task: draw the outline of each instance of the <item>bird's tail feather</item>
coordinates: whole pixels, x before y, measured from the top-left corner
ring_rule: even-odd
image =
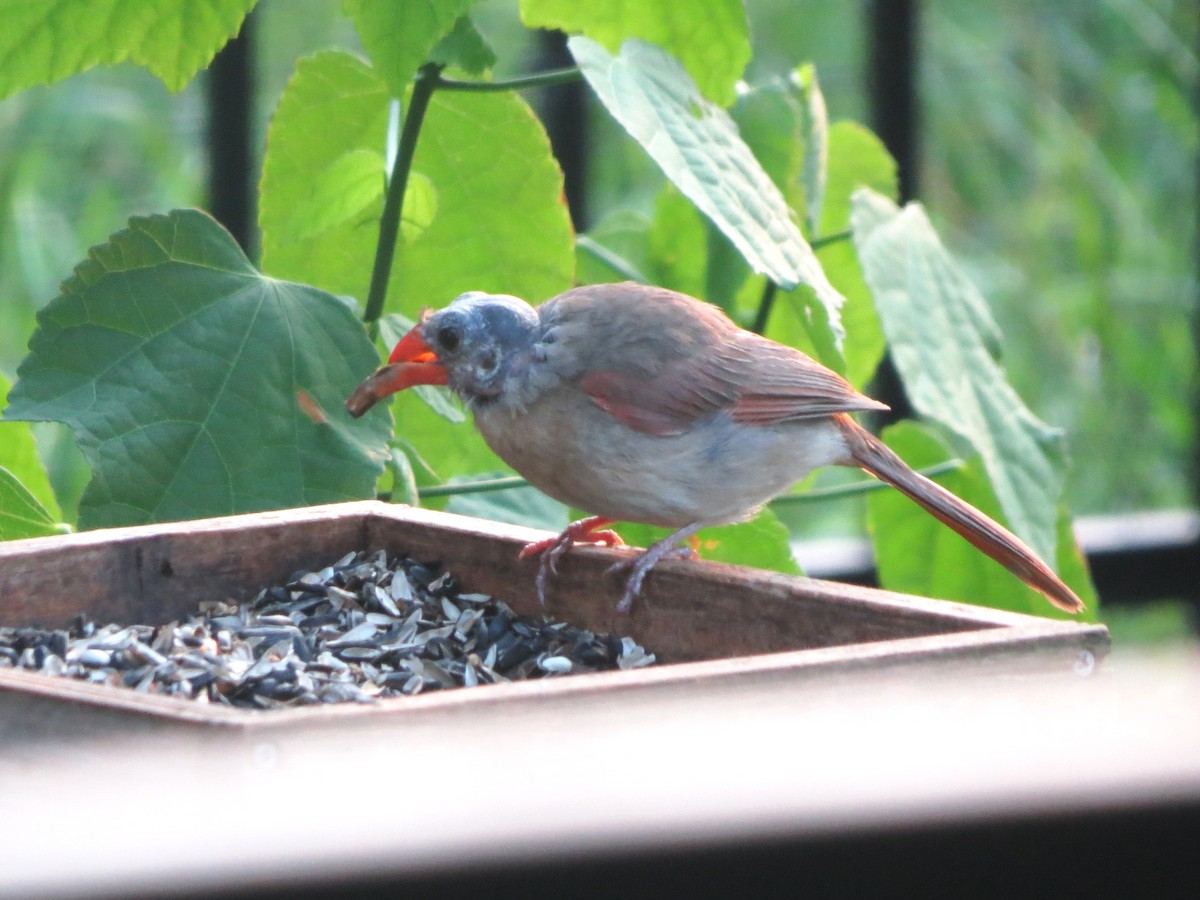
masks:
[[[899,490],[980,550],[994,559],[1027,584],[1045,595],[1052,604],[1074,614],[1084,608],[1083,602],[1026,544],[1004,527],[953,494],[913,470],[888,447],[845,414],[837,414],[835,420],[848,445],[854,464]]]

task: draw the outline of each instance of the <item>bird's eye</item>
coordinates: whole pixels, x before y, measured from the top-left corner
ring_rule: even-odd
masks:
[[[482,371],[486,372],[490,372],[495,369],[498,361],[495,351],[488,350],[481,354],[479,358],[479,366]]]
[[[445,351],[454,352],[460,346],[462,338],[462,334],[460,329],[451,325],[445,325],[438,330],[437,337],[438,342]]]

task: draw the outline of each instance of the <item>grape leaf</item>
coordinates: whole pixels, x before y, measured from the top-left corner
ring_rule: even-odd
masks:
[[[80,504],[80,527],[110,526],[228,514],[369,497],[386,458],[389,416],[378,411],[352,421],[341,404],[362,376],[376,366],[377,356],[351,308],[337,298],[307,286],[278,281],[255,271],[228,232],[202,211],[176,210],[165,216],[138,217],[92,252],[38,316],[39,323],[4,415],[10,419],[62,421],[71,427],[94,473]]]
[[[542,127],[524,101],[515,95],[437,92],[432,99],[422,129],[405,200],[404,223],[390,282],[387,309],[414,316],[424,306],[440,306],[469,289],[515,294],[536,303],[572,286],[575,243],[562,193],[562,177]],[[363,61],[345,53],[325,52],[301,61],[278,106],[269,131],[260,208],[264,268],[278,275],[362,299],[367,293],[383,201],[378,196],[352,216],[306,238],[296,239],[293,223],[296,207],[312,198],[315,184],[333,191],[335,181],[350,190],[355,180],[328,175],[331,170],[345,172],[347,154],[384,153],[388,116],[388,90],[380,76]]]
[[[22,422],[2,422],[0,426],[0,466],[9,472],[33,498],[49,517],[60,521],[62,515],[55,493],[39,454],[30,426]],[[8,380],[0,373],[0,410],[6,405],[10,387]]]
[[[844,333],[839,317],[844,299],[829,282],[810,246],[804,239],[783,196],[740,137],[736,126],[727,113],[705,99],[680,63],[656,46],[628,39],[616,57],[588,38],[574,37],[569,40],[570,49],[588,81],[613,116],[639,142],[667,176],[729,239],[755,271],[766,275],[786,290],[802,283],[811,286],[823,308],[835,344],[840,346]]]
[[[6,468],[0,466],[0,541],[43,536],[61,533],[62,529],[46,509],[20,480]]]
[[[40,0],[4,4],[4,26],[0,31],[0,99],[33,85],[53,83],[96,66],[129,61],[146,67],[172,91],[180,91],[198,71],[208,65],[221,47],[238,32],[243,20],[257,0]]]
[[[673,2],[659,3],[619,0],[615,2],[579,2],[575,0],[520,0],[521,20],[530,28],[555,28],[571,34],[583,34],[615,53],[625,38],[635,38],[659,46],[680,60],[704,95],[727,107],[734,100],[734,88],[751,56],[749,28],[742,0],[706,0],[701,10],[691,4]]]
[[[443,37],[451,32],[459,18],[470,6],[473,0],[408,0],[404,3],[393,0],[345,0],[345,11],[354,21],[364,46],[379,72],[386,81],[392,96],[401,97],[417,71],[430,57],[431,52]]]

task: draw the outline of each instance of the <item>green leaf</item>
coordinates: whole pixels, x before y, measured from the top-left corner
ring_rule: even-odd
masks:
[[[391,446],[385,473],[381,481],[387,481],[385,488],[391,493],[391,502],[418,505],[419,501],[418,487],[412,462],[404,447]]]
[[[896,490],[873,491],[868,500],[868,520],[881,584],[888,589],[1014,611],[1079,620],[1053,607],[1036,592]],[[1056,569],[1088,607],[1082,618],[1095,622],[1097,598],[1070,530],[1070,521],[1064,510],[1058,512],[1056,523],[1060,542]],[[923,426],[905,421],[885,430],[885,441],[914,468],[943,462],[952,453]],[[998,521],[1004,517],[987,476],[977,461],[967,461],[959,470],[937,477],[941,485]]]
[[[491,47],[475,27],[468,17],[462,15],[456,22],[452,31],[445,35],[429,54],[430,61],[449,67],[456,67],[474,75],[483,75],[496,64],[496,55]]]
[[[655,200],[654,215],[647,233],[648,249],[647,273],[652,283],[696,297],[706,299],[705,275],[707,263],[707,254],[705,222],[696,209],[672,184],[666,184]]]
[[[802,176],[805,198],[805,221],[810,237],[818,237],[827,186],[827,170],[829,158],[829,125],[825,100],[817,79],[815,68],[809,63],[793,72],[792,82],[800,93],[800,127],[804,151],[804,160]]]
[[[128,61],[145,67],[173,91],[180,91],[197,72],[209,64],[219,49],[239,31],[242,21],[257,0],[37,0],[33,2],[8,2],[3,5],[4,26],[0,31],[0,99],[34,85],[50,84],[94,67]]]
[[[349,184],[327,173],[344,169],[346,158],[360,158],[363,153],[383,159],[388,120],[388,91],[382,79],[363,61],[346,53],[327,51],[298,61],[296,71],[282,94],[268,132],[259,206],[263,268],[279,276],[315,285],[336,294],[365,298],[382,206],[382,183],[377,183],[376,196],[354,216],[303,239],[295,235],[295,208],[312,202],[313,186],[326,182],[349,189]]]
[[[2,422],[0,426],[0,468],[6,469],[34,499],[37,504],[53,519],[61,521],[62,515],[55,492],[50,482],[46,468],[40,457],[30,426],[22,422]],[[11,385],[4,376],[0,373],[0,408],[4,410]]]
[[[530,486],[524,486],[495,491],[454,495],[449,500],[446,507],[447,511],[497,521],[560,532],[569,524],[568,507]],[[450,483],[461,484],[507,476],[507,472],[492,472],[450,479]]]
[[[875,136],[855,123],[841,122],[830,125],[825,121],[824,102],[810,66],[798,69],[787,82],[775,79],[742,93],[731,112],[745,140],[794,209],[805,209],[810,236],[825,236],[848,230],[850,201],[853,191],[866,185],[894,199],[898,191],[895,164]],[[840,315],[847,335],[840,349],[832,345],[810,292],[802,289],[779,296],[766,332],[769,337],[798,348],[845,375],[856,387],[863,387],[877,368],[886,343],[852,243],[840,240],[822,247],[815,252],[831,284],[846,299]],[[749,320],[763,288],[753,282],[739,296],[738,308]]]
[[[910,204],[901,211],[892,201],[866,188],[854,194],[852,218],[855,243],[894,359],[914,408],[963,437],[979,452],[1011,528],[1045,559],[1055,559],[1058,502],[1063,484],[1065,464],[1061,433],[1035,418],[1008,383],[993,353],[1000,335],[983,298],[950,257],[918,204]]]
[[[0,541],[37,537],[61,533],[62,529],[46,509],[12,472],[0,465]]]
[[[773,78],[763,83],[754,85],[741,92],[730,112],[742,138],[773,182],[780,190],[791,208],[798,209],[804,206],[804,193],[800,187],[801,173],[804,166],[804,148],[798,92],[794,85],[779,78]]]
[[[735,124],[726,113],[703,98],[679,63],[657,47],[634,40],[626,41],[619,55],[614,57],[593,41],[575,36],[568,43],[585,76],[606,107],[661,167],[665,175],[726,235],[755,270],[788,289],[800,283],[811,285],[827,312],[831,328],[840,344],[842,333],[839,312],[843,299],[828,281],[813,252],[801,234],[784,199],[740,137]]]
[[[893,200],[898,197],[899,189],[895,163],[875,134],[853,122],[835,122],[828,129],[828,160],[823,202],[819,210],[820,224],[816,233],[825,236],[847,231],[850,226],[851,197],[859,188],[868,187]],[[844,240],[823,246],[816,253],[830,279],[847,301],[841,312],[848,337],[842,349],[846,366],[844,374],[858,388],[864,388],[875,372],[884,353],[886,342],[878,314],[852,241]]]
[[[853,243],[849,239],[821,247],[817,252],[823,267],[846,300],[842,313],[847,335],[843,348],[845,364],[844,376],[858,389],[864,389],[874,374],[884,354],[886,343],[881,324],[870,292],[865,281]]]
[[[574,265],[574,239],[562,192],[562,178],[543,129],[527,105],[517,95],[439,92],[432,98],[418,145],[404,213],[410,224],[426,224],[416,240],[413,229],[404,226],[390,282],[388,308],[414,316],[424,306],[441,306],[468,289],[517,294],[537,303],[572,286]],[[345,53],[326,52],[301,61],[281,99],[269,131],[260,208],[264,268],[278,275],[311,284],[337,294],[366,297],[383,203],[378,198],[351,219],[303,241],[288,237],[294,207],[311,195],[312,185],[349,152],[384,153],[388,114],[388,91],[381,78],[363,61]],[[420,216],[419,190],[435,201],[435,216]]]
[[[73,430],[94,474],[81,502],[80,525],[93,527],[173,520],[369,497],[385,460],[389,421],[385,411],[352,421],[341,402],[378,359],[352,309],[337,298],[306,286],[277,281],[255,271],[230,235],[204,212],[178,209],[167,216],[134,217],[127,228],[94,249],[43,311],[6,411],[7,418],[65,421]]]
[[[828,131],[829,156],[824,197],[819,216],[820,227],[815,234],[825,236],[843,232],[851,228],[851,204],[855,192],[865,187],[894,201],[900,196],[896,163],[877,136],[856,122],[840,121],[832,124]]]
[[[574,281],[574,233],[563,195],[562,175],[541,122],[521,97],[511,93],[445,92],[436,93],[430,103],[413,167],[430,179],[437,191],[437,215],[416,244],[399,246],[390,284],[388,306],[415,316],[426,305],[440,306],[467,290],[476,290],[520,296],[535,304],[570,288]]]
[[[472,4],[473,0],[409,0],[403,3],[392,0],[344,0],[345,11],[354,21],[364,47],[387,84],[393,97],[402,97],[418,69],[424,64],[439,41],[453,29],[460,17]]]
[[[505,474],[511,474],[506,465],[487,445],[472,422],[464,421],[456,425],[443,417],[412,391],[403,391],[396,395],[391,406],[396,422],[395,434],[408,445],[429,468],[422,467],[416,474],[417,482],[422,486],[444,483],[456,477],[505,470]],[[424,505],[437,506],[437,502]]]
[[[333,228],[353,220],[382,197],[385,187],[385,161],[382,154],[365,148],[357,148],[347,152],[336,159],[312,180],[310,193],[293,206],[291,217],[280,238],[300,241],[319,236]]]
[[[437,190],[430,179],[418,172],[410,172],[403,202],[401,216],[401,239],[408,244],[415,242],[432,223],[436,216],[438,199]]]
[[[587,242],[577,244],[577,283],[589,284],[631,280],[645,283],[654,280],[647,273],[647,234],[652,222],[643,214],[627,209],[618,209],[608,213],[586,233]]]
[[[734,100],[734,87],[751,57],[749,27],[742,0],[706,0],[701,9],[685,3],[619,2],[579,2],[575,0],[520,0],[521,21],[529,28],[559,29],[570,34],[583,34],[615,54],[625,38],[636,38],[663,48],[682,63],[704,95],[726,107]]]
[[[705,529],[697,535],[699,556],[704,559],[793,574],[801,574],[799,567],[791,553],[788,530],[771,510],[765,508],[748,522]],[[672,529],[632,523],[620,523],[614,527],[632,546],[646,547],[670,534]]]

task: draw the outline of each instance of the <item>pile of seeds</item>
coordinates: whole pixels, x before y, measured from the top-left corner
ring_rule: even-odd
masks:
[[[160,626],[111,624],[100,627],[80,616],[69,631],[30,627],[0,628],[0,667],[19,667],[59,676],[242,707],[264,709],[328,702],[365,701],[457,687],[604,670],[636,668],[654,663],[655,658],[631,639],[595,633],[541,617],[518,616],[502,601],[457,590],[452,576],[408,559],[392,559],[383,551],[351,554],[318,571],[295,573],[285,585],[267,588],[246,605],[209,601],[185,621]]]

